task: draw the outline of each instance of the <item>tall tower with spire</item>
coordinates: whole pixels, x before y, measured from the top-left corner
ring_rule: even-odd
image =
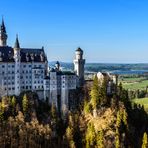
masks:
[[[14,53],[15,67],[15,95],[19,95],[20,93],[20,64],[21,60],[20,55],[20,46],[18,38],[18,36],[17,34],[15,43],[14,48]]]
[[[74,70],[79,79],[79,85],[82,86],[84,82],[84,69],[85,59],[83,59],[83,51],[79,46],[78,48],[75,52],[74,66]]]
[[[5,24],[4,23],[4,19],[2,17],[2,23],[0,27],[0,46],[7,46],[7,36],[8,38],[6,31]]]

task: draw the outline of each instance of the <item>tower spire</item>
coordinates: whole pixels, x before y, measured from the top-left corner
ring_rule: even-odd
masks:
[[[2,18],[2,22],[0,28],[0,46],[7,46],[7,36],[6,29],[3,17]]]
[[[16,39],[15,43],[14,48],[19,49],[20,47],[19,41],[18,38],[18,34],[16,34]]]
[[[3,30],[4,33],[6,33],[6,30],[4,20],[2,15],[2,19],[1,30]]]

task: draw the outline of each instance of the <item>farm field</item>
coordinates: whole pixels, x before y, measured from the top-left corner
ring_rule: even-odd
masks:
[[[132,102],[137,104],[144,105],[144,108],[147,113],[148,113],[148,98],[141,98],[139,99],[133,99]]]
[[[146,88],[148,85],[148,79],[147,78],[142,76],[143,77],[127,77],[123,78],[125,77],[119,78],[119,84],[121,82],[124,88],[127,89],[135,90],[139,89],[143,90],[141,89],[146,89]]]

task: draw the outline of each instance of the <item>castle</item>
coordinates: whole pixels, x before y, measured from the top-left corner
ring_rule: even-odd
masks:
[[[118,83],[118,75],[112,74],[113,73],[103,72],[99,72],[97,73],[97,77],[99,81],[99,83],[101,83],[102,84],[105,79],[107,83],[106,90],[108,92],[106,92],[108,96],[115,94],[116,92],[117,87]]]
[[[7,33],[3,18],[2,23],[0,27],[0,89],[3,95],[19,95],[23,91],[31,90],[37,93],[40,99],[42,99],[50,104],[54,104],[60,112],[65,113],[68,111],[71,106],[69,100],[71,91],[75,90],[83,85],[84,79],[84,67],[85,61],[83,58],[83,51],[80,47],[75,51],[74,68],[74,72],[61,71],[59,62],[55,63],[55,68],[49,68],[48,64],[48,60],[43,47],[36,49],[28,48],[24,48],[20,47],[19,41],[17,35],[14,47],[7,46]]]

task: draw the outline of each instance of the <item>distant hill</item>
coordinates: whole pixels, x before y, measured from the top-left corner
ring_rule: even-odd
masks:
[[[85,71],[87,72],[91,72],[106,71],[117,72],[117,73],[121,71],[124,72],[128,71],[127,72],[133,71],[137,72],[140,71],[144,71],[148,72],[148,63],[138,64],[122,64],[118,63],[120,64],[108,63],[86,63],[85,66]],[[62,68],[66,70],[73,70],[73,63],[61,62],[60,63]],[[53,62],[49,62],[49,66],[54,67],[54,66],[56,62],[57,61],[51,61]]]

